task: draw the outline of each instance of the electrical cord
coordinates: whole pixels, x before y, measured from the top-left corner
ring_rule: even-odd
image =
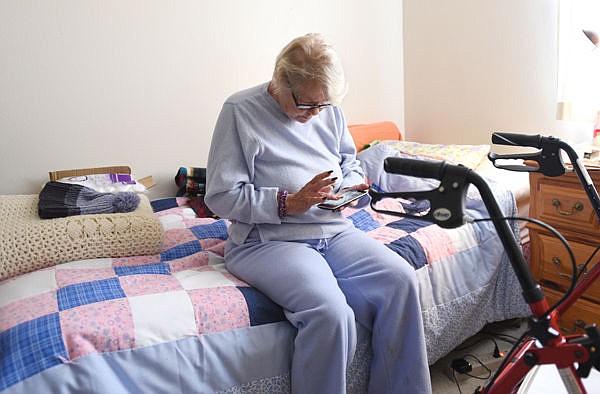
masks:
[[[512,359],[514,354],[516,353],[519,348],[520,344],[530,335],[527,331],[521,335],[501,363],[495,372],[485,386],[484,391],[479,394],[485,394],[493,385],[495,381],[501,372],[504,368],[507,362]]]
[[[541,316],[544,318],[548,316],[569,297],[587,269],[587,267],[594,257],[600,250],[600,246],[597,247],[584,264],[580,271],[577,267],[576,259],[574,255],[573,251],[568,242],[554,227],[536,219],[520,217],[504,217],[500,218],[486,218],[474,219],[472,222],[501,220],[514,221],[523,221],[535,224],[545,229],[550,232],[562,243],[570,258],[573,274],[571,278],[571,282],[569,287],[563,296]],[[516,352],[520,345],[530,334],[526,331],[516,341],[507,356],[502,361],[498,368],[485,386],[485,391],[481,394],[485,394],[493,385],[495,381],[505,366],[508,360],[512,358],[513,354]],[[600,264],[600,261],[593,265]]]
[[[549,231],[562,243],[569,255],[571,262],[572,270],[573,274],[571,280],[570,286],[562,297],[539,318],[545,318],[550,315],[553,311],[569,297],[573,291],[577,283],[577,279],[580,275],[575,275],[578,271],[575,257],[573,251],[565,237],[552,226],[539,220],[530,218],[509,216],[509,217],[484,218],[474,219],[473,222],[502,220],[509,221],[526,221],[537,225]]]
[[[516,336],[508,334],[503,332],[499,332],[488,330],[485,328],[478,333],[482,335],[487,335],[497,339],[504,342],[511,344],[509,345],[514,345],[514,344],[518,339]],[[518,323],[515,327],[515,328],[519,328],[522,323]],[[521,321],[522,319],[518,318],[520,319],[516,319],[516,320]]]
[[[461,391],[460,385],[457,378],[456,377],[456,372],[453,368],[452,370],[453,375],[453,379],[456,385],[459,392],[459,394],[462,394],[462,389]]]
[[[509,334],[483,330],[479,333],[482,334],[487,335],[498,338],[498,339],[503,341],[512,345],[518,340],[518,338]]]
[[[469,353],[460,358],[453,359],[449,366],[452,371],[452,376],[453,380],[457,387],[458,391],[462,394],[462,391],[456,375],[457,372],[468,377],[481,380],[486,380],[490,378],[492,374],[492,370],[476,356]],[[479,376],[472,374],[473,368],[472,364],[466,358],[470,358],[476,361],[487,372],[487,376]]]
[[[467,374],[472,371],[472,365],[464,358],[457,358],[453,359],[449,366],[452,372],[452,376],[453,380],[457,387],[458,391],[462,394],[461,387],[456,375],[457,372],[463,375]]]
[[[454,349],[455,351],[459,351],[467,349],[472,347],[484,341],[489,340],[493,342],[494,344],[494,355],[496,358],[496,355],[500,353],[498,344],[494,337],[490,335],[487,335],[487,336],[479,338],[476,340],[470,343],[465,344]]]
[[[489,379],[492,373],[492,370],[483,363],[479,358],[472,354],[467,354],[463,356],[465,357],[463,358],[469,357],[474,359],[480,365],[486,370],[487,374],[487,376],[483,377],[476,376],[469,373],[465,373],[465,375],[474,378],[482,380],[486,380]]]
[[[541,221],[535,219],[520,217],[510,217],[492,218],[483,218],[473,219],[472,222],[493,221],[497,220],[516,221],[523,221],[532,223],[546,229],[554,235],[563,245],[569,254],[574,274],[577,272],[576,261],[574,254],[567,240],[553,227]],[[503,335],[516,341],[506,357],[505,356],[498,368],[494,373],[475,356],[469,355],[477,360],[484,368],[488,370],[488,376],[480,379],[489,380],[485,387],[485,392],[489,389],[497,378],[499,374],[504,368],[507,362],[517,350],[525,338],[529,336],[527,331],[522,334],[520,338],[512,337],[507,335]],[[547,316],[567,298],[572,292],[575,287],[579,275],[573,275],[569,288],[565,295],[542,316]],[[453,377],[460,394],[462,394],[461,388],[456,376],[456,369],[452,368]],[[477,377],[466,372],[465,374],[471,377]],[[495,350],[497,347],[497,342],[492,338],[495,344]],[[496,349],[493,354],[496,355]]]

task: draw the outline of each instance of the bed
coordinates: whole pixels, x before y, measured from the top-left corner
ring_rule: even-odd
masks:
[[[149,393],[170,392],[193,393],[289,393],[289,369],[295,331],[285,319],[279,306],[228,272],[224,267],[223,254],[228,222],[220,218],[198,216],[184,196],[151,201],[154,216],[164,231],[160,252],[154,254],[80,259],[50,266],[3,280],[0,285],[0,391],[7,394],[40,392]],[[419,281],[429,363],[433,363],[488,323],[528,315],[518,284],[489,221],[470,224],[454,229],[444,229],[424,221],[379,214],[367,206],[342,211],[357,227],[405,257],[415,268]],[[393,176],[382,171],[382,160],[389,155],[430,156],[421,146],[397,148],[401,135],[392,122],[351,127],[360,158],[372,184],[383,190],[390,188],[429,188],[430,180]],[[359,342],[356,355],[348,371],[348,393],[365,393],[371,353],[368,330],[358,324]],[[519,200],[526,206],[526,198],[516,198],[524,182],[510,180],[511,189],[491,178],[490,183],[506,215],[517,215]],[[467,212],[471,217],[486,217],[486,212],[475,190],[469,190]],[[409,209],[402,201],[387,201],[387,209]],[[481,172],[496,173],[491,169],[483,166]],[[486,148],[464,147],[463,151]],[[512,230],[519,235],[516,223]]]

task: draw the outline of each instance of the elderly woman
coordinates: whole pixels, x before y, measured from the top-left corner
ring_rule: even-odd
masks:
[[[206,204],[218,215],[231,220],[225,254],[226,267],[229,271],[261,291],[282,307],[288,320],[297,330],[291,369],[292,393],[346,393],[346,370],[354,355],[357,338],[357,322],[371,330],[373,357],[370,369],[369,391],[373,393],[428,393],[431,389],[415,272],[406,261],[382,244],[372,239],[359,230],[337,210],[320,210],[317,203],[338,198],[338,193],[346,189],[368,189],[342,110],[339,105],[346,91],[346,83],[340,61],[329,44],[319,34],[309,34],[292,40],[279,54],[271,81],[232,95],[223,106],[216,125],[208,160]]]

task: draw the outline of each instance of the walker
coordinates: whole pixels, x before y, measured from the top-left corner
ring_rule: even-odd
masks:
[[[589,376],[592,366],[600,371],[600,333],[595,324],[587,326],[584,334],[564,335],[559,330],[558,319],[590,286],[600,275],[600,261],[596,260],[591,269],[586,271],[588,264],[600,248],[600,245],[579,271],[573,254],[563,238],[564,243],[570,254],[574,273],[569,290],[556,304],[550,307],[540,286],[534,279],[521,249],[507,221],[518,218],[505,218],[487,182],[471,169],[460,165],[452,165],[445,162],[388,157],[384,162],[384,170],[389,173],[440,180],[440,185],[433,190],[409,192],[380,192],[370,189],[371,207],[378,212],[400,216],[415,217],[433,222],[444,228],[454,228],[462,225],[469,220],[464,214],[465,197],[470,183],[477,188],[490,215],[492,221],[523,291],[523,296],[531,311],[528,328],[504,359],[497,371],[474,394],[497,394],[516,393],[528,372],[537,365],[555,364],[568,394],[587,393],[581,379]],[[491,153],[487,156],[497,168],[515,171],[540,172],[549,177],[556,177],[568,172],[575,171],[600,221],[600,197],[585,167],[572,147],[559,139],[551,136],[492,133],[493,144],[538,148],[538,152],[506,155]],[[377,208],[377,203],[385,198],[412,198],[429,201],[429,209],[424,215],[419,216]],[[566,153],[571,163],[570,167],[564,164],[562,152]],[[562,238],[556,230],[549,228],[557,237]],[[506,161],[519,164],[501,164]],[[543,225],[540,221],[528,220]]]

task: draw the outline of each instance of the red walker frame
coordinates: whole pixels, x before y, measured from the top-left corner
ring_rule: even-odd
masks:
[[[577,274],[574,269],[573,284],[567,293],[554,307],[550,308],[541,288],[535,281],[519,245],[511,229],[486,181],[467,167],[451,165],[444,162],[436,162],[399,158],[386,158],[384,165],[386,172],[441,180],[439,187],[430,191],[380,193],[374,190],[368,191],[372,198],[371,206],[375,211],[400,216],[413,216],[402,213],[377,209],[376,203],[383,198],[413,198],[429,200],[430,204],[429,212],[419,218],[431,221],[445,228],[453,228],[464,224],[464,201],[468,184],[474,185],[479,191],[523,290],[523,295],[531,310],[528,330],[507,355],[498,369],[483,387],[477,389],[474,394],[498,394],[515,393],[530,370],[536,365],[555,364],[569,394],[587,394],[581,377],[588,377],[592,367],[600,370],[600,333],[594,324],[585,328],[585,334],[564,336],[559,329],[558,320],[581,296],[600,275],[600,262],[596,262],[590,270],[575,284]],[[564,164],[561,153],[566,152],[599,220],[600,218],[600,197],[586,169],[571,146],[557,138],[507,133],[493,133],[491,142],[498,144],[539,148],[538,152],[532,153],[501,155],[490,153],[489,157],[496,167],[513,171],[540,172],[553,178],[571,170]],[[519,160],[519,165],[503,165],[496,162],[503,160]]]

